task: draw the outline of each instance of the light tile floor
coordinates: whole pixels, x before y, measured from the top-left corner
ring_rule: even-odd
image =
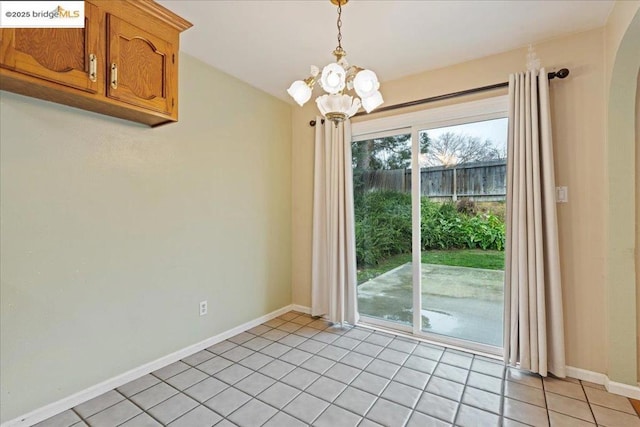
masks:
[[[606,392],[602,386],[572,379],[543,378],[504,366],[494,360],[360,327],[341,328],[296,312],[290,312],[80,405],[42,422],[37,426],[106,426],[147,427],[166,425],[174,427],[227,426],[257,426],[282,427],[311,425],[321,427],[362,426],[524,426],[640,426],[640,419],[628,399]]]

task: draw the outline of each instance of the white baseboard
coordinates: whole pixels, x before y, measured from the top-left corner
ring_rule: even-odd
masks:
[[[292,310],[307,313],[310,308],[294,305],[288,305],[265,315],[192,345],[133,369],[62,399],[1,424],[0,427],[24,427],[31,426],[46,419],[58,414],[111,390],[138,378],[191,355],[217,343],[225,340],[270,320]]]
[[[640,400],[640,386],[637,385],[635,386],[622,383],[611,381],[607,377],[607,382],[605,386],[608,391],[612,393],[624,396],[638,400]]]
[[[311,314],[311,308],[309,307],[296,304],[292,304],[291,306],[291,310],[299,312],[305,314]]]
[[[574,367],[567,366],[566,369],[567,376],[581,380],[603,385],[610,393],[616,394],[635,399],[640,400],[640,385],[632,385],[611,381],[607,375]]]
[[[585,381],[587,381],[604,386],[608,380],[607,376],[604,374],[578,368],[567,366],[566,371],[567,376],[573,378]]]

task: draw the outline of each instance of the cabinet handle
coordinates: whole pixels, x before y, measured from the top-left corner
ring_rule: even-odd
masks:
[[[90,81],[95,82],[97,81],[97,58],[95,54],[90,54],[89,57],[90,64],[89,69],[89,77]]]
[[[112,63],[111,66],[111,82],[110,84],[112,89],[117,89],[118,85],[118,78],[117,74],[118,72],[116,63]]]

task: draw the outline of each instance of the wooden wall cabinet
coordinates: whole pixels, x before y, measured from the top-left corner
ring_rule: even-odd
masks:
[[[81,108],[154,126],[176,121],[178,117],[178,67],[179,33],[191,27],[190,23],[150,0],[87,0],[85,4],[85,28],[27,29],[0,29],[0,89]]]

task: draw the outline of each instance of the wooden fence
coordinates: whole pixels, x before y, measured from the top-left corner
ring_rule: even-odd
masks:
[[[506,160],[494,160],[461,164],[449,167],[440,166],[421,169],[421,194],[438,201],[455,200],[462,198],[478,201],[504,201],[506,196]],[[411,169],[397,169],[395,170],[373,170],[361,172],[362,178],[362,190],[385,190],[411,192]],[[360,175],[355,170],[354,174]]]

